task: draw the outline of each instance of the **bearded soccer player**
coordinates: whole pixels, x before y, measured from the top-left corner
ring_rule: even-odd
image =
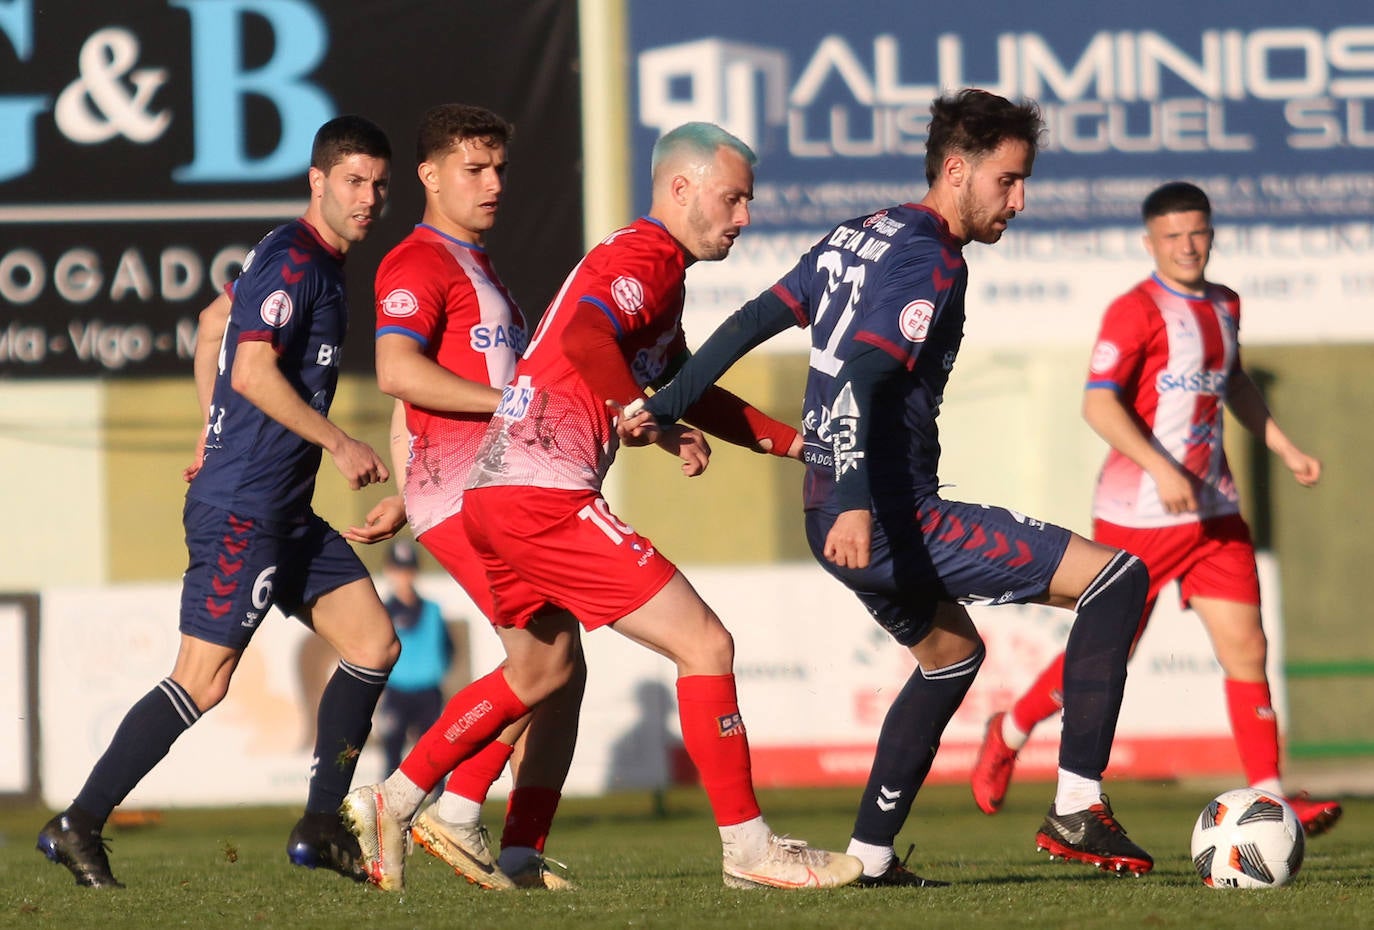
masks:
[[[524,316],[497,275],[484,245],[503,196],[512,126],[489,109],[447,103],[428,110],[421,119],[417,141],[417,174],[426,194],[423,221],[383,259],[376,277],[376,369],[380,388],[403,403],[403,421],[393,430],[393,464],[403,479],[405,513],[418,540],[461,586],[486,617],[494,618],[491,591],[462,526],[464,484],[488,424],[528,339]],[[413,839],[474,884],[486,889],[535,888],[568,889],[571,882],[549,869],[542,854],[574,750],[585,667],[579,649],[571,682],[450,774],[440,799],[413,819]],[[480,821],[481,805],[512,754],[513,743],[528,728],[503,831],[499,861],[490,853]],[[369,517],[369,526],[388,525],[385,501]]]
[[[750,776],[748,743],[736,699],[731,638],[717,617],[654,544],[617,518],[599,492],[617,448],[615,424],[618,406],[642,400],[644,386],[669,376],[686,352],[681,327],[686,268],[694,262],[724,259],[747,220],[755,156],[742,142],[711,124],[692,123],[666,134],[654,147],[651,213],[608,237],[579,263],[547,310],[497,408],[463,497],[463,523],[484,567],[508,661],[452,698],[443,717],[385,783],[353,790],[344,805],[378,885],[402,887],[404,829],[433,783],[454,764],[481,751],[502,729],[544,701],[574,675],[578,622],[589,630],[607,625],[677,664],[679,710],[685,747],[700,772],[723,843],[723,877],[728,886],[829,887],[851,883],[860,873],[859,861],[774,835],[760,813]],[[781,455],[800,452],[798,433],[717,389],[689,411],[695,423],[726,440]],[[708,451],[699,432],[675,428],[664,433],[661,444],[682,457],[689,476],[705,467]]]
[[[855,593],[878,623],[913,656],[919,666],[888,709],[847,852],[863,861],[862,885],[921,887],[942,884],[919,876],[895,860],[894,843],[933,761],[943,731],[966,694],[985,656],[983,643],[963,604],[1036,602],[1077,611],[1066,654],[1064,727],[1057,792],[1035,841],[1051,854],[1117,871],[1148,872],[1153,859],[1124,832],[1101,789],[1124,686],[1127,653],[1149,579],[1142,563],[1127,553],[1003,508],[945,500],[940,494],[937,412],[962,340],[968,272],[962,251],[969,242],[996,243],[1025,202],[1025,189],[1043,128],[1037,107],[969,88],[934,101],[924,164],[929,189],[921,202],[895,205],[842,223],[829,232],[774,287],[743,307],[713,334],[668,388],[619,425],[624,440],[653,435],[656,423],[671,423],[738,358],[762,341],[795,325],[811,329],[811,352],[804,410],[805,513],[809,545],[820,564]]]
[[[1326,832],[1343,813],[1339,802],[1285,794],[1280,777],[1278,725],[1266,674],[1267,642],[1261,622],[1260,593],[1254,549],[1223,444],[1224,407],[1279,457],[1300,485],[1310,488],[1320,479],[1321,463],[1298,447],[1280,428],[1239,358],[1240,296],[1205,277],[1213,239],[1210,201],[1203,190],[1187,182],[1168,182],[1143,201],[1144,243],[1156,266],[1153,274],[1107,308],[1093,353],[1083,404],[1084,418],[1111,446],[1094,494],[1094,539],[1138,554],[1150,569],[1151,583],[1136,634],[1142,635],[1162,587],[1177,579],[1184,607],[1191,606],[1204,624],[1225,677],[1225,699],[1242,767],[1250,786],[1287,798],[1309,836]],[[1053,661],[1010,709],[991,716],[971,781],[976,804],[993,815],[1002,807],[1019,751],[1037,724],[1060,710],[1062,699],[1063,656]]]
[[[348,249],[368,235],[385,202],[390,174],[390,146],[382,130],[362,117],[342,115],[316,132],[308,178],[311,198],[304,216],[269,233],[249,255],[229,297],[219,297],[202,318],[229,311],[216,366],[197,355],[197,391],[209,413],[205,438],[192,468],[184,515],[189,564],[183,577],[179,651],[172,672],[130,709],[73,803],[42,828],[37,849],[72,872],[78,884],[93,887],[120,886],[110,870],[102,829],[111,812],[167,753],[178,737],[223,699],[243,651],[272,604],[295,616],[334,647],[341,659],[320,700],[315,755],[305,813],[292,832],[287,851],[295,864],[328,868],[363,881],[356,842],[340,822],[338,811],[400,644],[364,565],[346,541],[310,508],[323,448],[353,490],[389,479],[388,469],[375,451],[328,420],[347,321],[343,261]],[[197,343],[213,349],[213,335]]]

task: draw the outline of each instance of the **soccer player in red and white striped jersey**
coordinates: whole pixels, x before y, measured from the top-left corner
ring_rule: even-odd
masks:
[[[1278,425],[1240,360],[1240,299],[1233,290],[1207,280],[1205,275],[1213,239],[1210,202],[1202,189],[1185,182],[1170,182],[1144,200],[1145,245],[1155,262],[1155,272],[1107,308],[1091,360],[1083,407],[1085,419],[1111,446],[1094,495],[1094,539],[1136,553],[1149,568],[1150,588],[1136,637],[1143,632],[1161,588],[1177,579],[1183,604],[1192,607],[1206,627],[1225,675],[1225,696],[1237,748],[1249,785],[1281,795],[1278,730],[1265,669],[1267,643],[1261,623],[1259,586],[1253,545],[1223,446],[1223,407],[1281,459],[1299,485],[1316,485],[1322,464],[1297,446]],[[978,807],[991,815],[1001,808],[1019,750],[1036,724],[1061,709],[1063,657],[1058,657],[1010,709],[991,718],[971,781]],[[1287,798],[1311,836],[1328,830],[1342,813],[1338,802],[1311,799],[1305,793]]]

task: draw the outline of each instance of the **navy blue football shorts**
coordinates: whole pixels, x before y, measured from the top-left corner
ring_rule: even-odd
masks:
[[[887,511],[875,515],[870,563],[866,569],[841,569],[823,558],[826,537],[836,516],[816,509],[806,512],[806,530],[812,553],[822,566],[854,592],[878,623],[905,647],[919,643],[931,630],[937,604],[943,601],[970,604],[1024,603],[1044,595],[1073,535],[1069,530],[998,507],[949,501],[933,496],[919,500],[913,510]]]
[[[275,604],[284,614],[293,615],[322,595],[370,574],[346,540],[312,511],[303,523],[285,523],[243,516],[187,498],[183,518],[189,561],[183,579],[180,632],[202,640],[240,650],[246,647],[270,607]]]

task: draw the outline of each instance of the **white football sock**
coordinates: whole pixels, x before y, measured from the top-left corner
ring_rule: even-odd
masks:
[[[870,844],[851,838],[846,853],[856,857],[863,863],[863,874],[873,878],[881,877],[887,872],[895,858],[895,852],[891,846],[881,846]]]
[[[725,857],[736,862],[752,862],[762,857],[767,848],[771,831],[761,815],[739,824],[719,827]]]
[[[1014,751],[1019,751],[1027,743],[1030,733],[1020,729],[1015,722],[1012,713],[1006,712],[1002,720],[1002,737],[1007,746]]]
[[[451,824],[467,826],[474,826],[480,822],[482,803],[450,791],[445,791],[435,804],[433,810],[440,819]]]
[[[418,786],[398,769],[387,778],[382,786],[383,800],[397,818],[408,823],[428,795],[427,791]]]
[[[1084,811],[1101,801],[1101,781],[1082,777],[1059,767],[1057,788],[1054,805],[1056,813],[1062,815]]]

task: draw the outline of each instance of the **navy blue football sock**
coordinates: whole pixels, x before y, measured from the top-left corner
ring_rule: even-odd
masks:
[[[943,732],[971,685],[984,658],[985,650],[980,642],[976,652],[961,661],[940,669],[926,670],[919,668],[913,673],[887,712],[879,737],[875,757],[854,825],[853,837],[862,842],[880,846],[891,846],[906,820],[915,797],[929,771]]]
[[[1066,649],[1063,670],[1063,713],[1059,767],[1087,779],[1100,780],[1110,754],[1123,693],[1131,645],[1140,620],[1149,585],[1148,570],[1139,559],[1123,551],[1118,553],[1081,595]]]
[[[307,812],[337,812],[350,787],[359,754],[370,733],[373,713],[384,689],[390,671],[364,668],[341,660],[324,691],[319,704],[316,743],[306,807]]]
[[[74,804],[103,826],[111,812],[167,753],[176,739],[201,717],[201,712],[184,689],[170,678],[166,678],[134,705],[121,722],[109,746],[93,768]]]

